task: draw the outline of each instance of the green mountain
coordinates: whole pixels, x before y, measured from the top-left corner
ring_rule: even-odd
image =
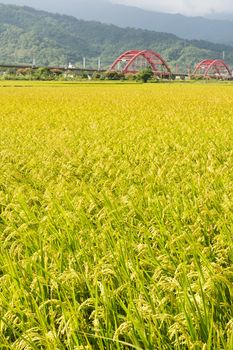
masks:
[[[133,6],[129,6],[120,4],[115,4],[113,0],[1,0],[2,3],[9,4],[13,4],[21,6],[29,6],[41,10],[74,16],[79,19],[88,20],[93,20],[108,24],[113,24],[122,27],[129,27],[145,29],[154,31],[171,33],[181,38],[189,40],[195,39],[198,40],[204,40],[233,46],[233,29],[232,14],[226,13],[215,13],[209,14],[210,18],[186,16],[179,14],[170,14],[147,10]]]
[[[233,66],[233,48],[229,46],[211,43],[203,41],[190,41],[181,39],[171,34],[160,33],[141,29],[123,28],[119,28],[113,25],[107,25],[96,22],[79,20],[73,17],[69,16],[48,13],[43,11],[38,11],[28,7],[21,7],[10,5],[0,5],[0,63],[25,64],[31,63],[34,56],[37,65],[64,65],[70,62],[81,67],[82,59],[85,55],[87,62],[87,66],[94,68],[97,66],[97,60],[100,56],[104,68],[108,67],[111,62],[124,50],[135,49],[151,49],[161,53],[171,66],[179,65],[180,69],[186,69],[186,65],[193,65],[202,59],[207,58],[221,58],[224,50],[226,61]]]

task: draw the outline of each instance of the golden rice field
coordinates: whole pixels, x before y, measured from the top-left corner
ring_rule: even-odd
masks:
[[[233,350],[233,86],[209,84],[130,84],[35,84],[19,87],[4,83],[0,88],[0,274],[0,350],[117,350],[122,349],[171,350]]]

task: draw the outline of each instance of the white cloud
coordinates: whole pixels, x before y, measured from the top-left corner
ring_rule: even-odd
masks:
[[[228,12],[233,12],[233,0],[111,0],[112,2],[117,3],[128,5],[137,6],[142,8],[165,12],[176,13],[180,13],[188,15],[204,15],[209,14],[213,12],[219,13]]]

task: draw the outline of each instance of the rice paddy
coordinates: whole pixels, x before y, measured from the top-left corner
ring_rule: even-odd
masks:
[[[25,350],[112,350],[116,349],[175,350],[233,350],[233,87],[221,85],[144,84],[98,84],[34,84],[17,88],[9,83],[7,87],[0,87],[0,243],[0,349]]]

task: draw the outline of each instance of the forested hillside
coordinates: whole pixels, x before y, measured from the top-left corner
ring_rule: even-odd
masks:
[[[2,3],[10,4],[13,3],[20,6],[29,6],[41,10],[62,14],[71,15],[79,19],[99,21],[103,23],[112,24],[122,27],[130,27],[170,33],[174,34],[181,38],[191,40],[205,40],[217,43],[222,43],[233,46],[233,31],[232,14],[226,13],[221,14],[213,12],[209,14],[210,18],[186,16],[179,14],[162,13],[157,11],[152,11],[132,6],[128,6],[124,4],[116,4],[114,0],[26,0],[1,0]]]
[[[81,65],[82,57],[86,57],[88,66],[97,67],[97,58],[101,57],[103,67],[106,68],[113,60],[118,55],[123,51],[129,49],[152,49],[162,54],[173,68],[177,62],[182,70],[188,64],[194,65],[196,62],[204,58],[221,58],[224,50],[226,61],[233,66],[233,47],[201,41],[189,41],[181,39],[171,34],[161,33],[139,29],[124,28],[119,28],[113,25],[107,25],[96,22],[79,20],[73,17],[49,13],[42,11],[38,11],[28,7],[21,7],[9,5],[0,5],[0,63],[31,63],[34,56],[37,65],[64,65],[70,62],[73,64]]]

